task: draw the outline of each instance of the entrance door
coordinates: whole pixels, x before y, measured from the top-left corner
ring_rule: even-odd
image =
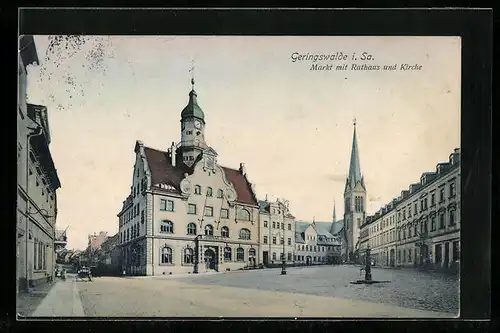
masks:
[[[211,269],[214,270],[215,268],[215,254],[213,250],[211,249],[207,249],[204,254],[205,265],[207,269]]]
[[[307,256],[306,259],[306,265],[311,265],[312,259],[312,257],[311,256]]]
[[[395,257],[394,259],[395,254],[395,250],[393,249],[391,249],[390,252],[390,266],[393,267],[395,266]]]
[[[269,258],[268,251],[264,251],[263,254],[263,263],[265,266],[269,266],[268,265]]]

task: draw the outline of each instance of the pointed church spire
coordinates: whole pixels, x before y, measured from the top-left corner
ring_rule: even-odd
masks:
[[[353,189],[358,181],[364,186],[363,178],[362,178],[360,166],[359,153],[357,141],[356,130],[356,120],[354,117],[353,123],[354,125],[353,138],[351,154],[349,171],[348,178],[346,184],[346,189],[348,184]]]
[[[333,222],[336,222],[336,212],[335,201],[334,199],[333,212]]]

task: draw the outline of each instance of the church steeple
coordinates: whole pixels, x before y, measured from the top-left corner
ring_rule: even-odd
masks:
[[[334,200],[333,211],[333,222],[336,222],[336,211],[335,202]]]
[[[346,181],[346,191],[349,186],[352,190],[359,181],[364,188],[364,180],[361,174],[359,155],[356,132],[356,119],[354,119],[353,122],[354,127],[353,136],[352,146],[349,171],[347,180]]]

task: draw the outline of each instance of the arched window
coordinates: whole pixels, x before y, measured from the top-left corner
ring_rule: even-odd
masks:
[[[250,248],[252,249],[249,249],[249,257],[255,257],[256,255],[256,250],[254,248]]]
[[[187,227],[187,234],[190,235],[195,235],[196,233],[196,224],[194,223],[189,223]]]
[[[224,260],[227,261],[231,261],[232,257],[232,251],[230,247],[225,247],[224,250]]]
[[[161,222],[160,231],[160,232],[165,233],[173,233],[173,222],[169,220],[165,220]]]
[[[238,219],[241,220],[246,221],[250,221],[250,212],[246,209],[241,209],[238,214]]]
[[[249,240],[251,239],[251,235],[250,230],[246,229],[241,229],[239,235],[239,239]]]
[[[199,185],[195,185],[194,192],[196,194],[201,194],[201,186]]]
[[[213,191],[211,187],[208,187],[207,190],[207,196],[211,197],[213,195]]]
[[[213,229],[212,225],[206,225],[205,228],[205,235],[208,235],[213,236]]]
[[[169,247],[166,246],[162,248],[161,259],[161,263],[164,264],[172,264],[172,249]]]
[[[223,198],[223,191],[222,189],[218,189],[217,194],[217,198]]]
[[[184,263],[187,264],[193,264],[194,260],[193,251],[194,250],[190,248],[186,248],[184,251]]]
[[[244,261],[244,249],[240,247],[238,249],[237,247],[236,253],[236,257],[237,261]]]
[[[229,231],[228,227],[225,226],[221,228],[221,236],[227,238],[229,237]]]

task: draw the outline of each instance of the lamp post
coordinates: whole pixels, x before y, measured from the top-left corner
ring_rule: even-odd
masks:
[[[287,273],[286,269],[285,244],[285,209],[288,213],[289,200],[281,200],[281,202],[278,198],[278,202],[282,207],[283,227],[282,226],[283,238],[283,255],[282,266],[281,275],[286,275]]]
[[[201,235],[197,235],[194,240],[195,244],[195,258],[193,270],[193,274],[198,274],[199,272],[199,239]]]

